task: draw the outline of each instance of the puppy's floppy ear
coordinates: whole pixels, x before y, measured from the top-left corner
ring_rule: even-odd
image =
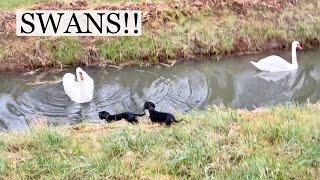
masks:
[[[155,108],[155,104],[151,102],[151,106],[154,108]]]

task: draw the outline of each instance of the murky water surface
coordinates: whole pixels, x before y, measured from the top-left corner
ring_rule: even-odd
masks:
[[[299,67],[298,71],[279,73],[263,73],[256,71],[255,67],[250,64],[250,60],[256,61],[267,55],[240,56],[224,58],[220,61],[185,62],[170,68],[162,66],[144,67],[134,67],[121,70],[113,69],[84,69],[95,81],[94,101],[86,104],[79,104],[72,102],[64,92],[61,80],[66,72],[76,73],[74,68],[64,71],[56,71],[38,72],[32,75],[7,73],[0,73],[0,131],[13,130],[24,130],[28,129],[26,121],[37,114],[47,117],[50,124],[70,124],[79,123],[84,117],[89,121],[98,121],[98,111],[105,110],[111,113],[116,113],[124,111],[143,112],[143,103],[149,99],[157,105],[156,109],[170,112],[185,113],[195,110],[204,109],[209,106],[222,104],[238,108],[246,108],[250,109],[254,107],[267,106],[294,102],[303,103],[308,101],[315,102],[320,99],[320,50],[298,52],[298,61]],[[291,62],[291,52],[276,53]]]

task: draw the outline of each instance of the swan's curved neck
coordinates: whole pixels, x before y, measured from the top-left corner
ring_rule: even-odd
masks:
[[[84,72],[78,71],[76,71],[76,74],[77,82],[80,83],[82,82],[80,76],[80,72],[82,73]]]
[[[292,46],[292,64],[294,67],[298,67],[297,58],[296,51],[296,47],[294,46]]]

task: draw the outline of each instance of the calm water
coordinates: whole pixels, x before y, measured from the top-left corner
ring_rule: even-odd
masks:
[[[299,69],[293,72],[277,73],[260,73],[249,63],[250,59],[255,61],[267,55],[261,55],[234,57],[229,57],[220,61],[190,62],[183,63],[170,68],[162,66],[144,67],[135,67],[123,70],[111,69],[84,69],[95,81],[95,87],[94,98],[92,102],[80,105],[71,101],[64,92],[62,82],[58,82],[66,72],[76,73],[74,68],[66,71],[56,71],[40,72],[30,75],[4,73],[0,74],[0,131],[13,130],[28,130],[26,119],[30,119],[36,113],[47,117],[50,124],[71,124],[78,123],[84,117],[91,121],[97,121],[97,115],[99,111],[104,110],[113,113],[124,111],[142,112],[143,103],[147,100],[154,102],[159,110],[171,112],[187,113],[192,110],[202,109],[214,104],[221,104],[238,108],[246,108],[250,109],[254,107],[268,106],[293,102],[303,103],[309,100],[314,103],[320,99],[320,50],[298,52],[298,59]],[[291,59],[290,51],[281,53],[275,53],[287,59]]]

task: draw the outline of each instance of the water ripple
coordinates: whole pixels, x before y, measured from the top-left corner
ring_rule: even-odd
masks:
[[[36,75],[26,76],[18,75],[6,75],[0,76],[0,131],[13,130],[23,131],[28,129],[27,121],[37,114],[45,116],[50,124],[71,124],[78,123],[84,119],[90,122],[101,122],[98,118],[98,112],[104,110],[113,113],[128,111],[139,113],[143,112],[143,103],[148,100],[154,102],[157,110],[175,113],[184,113],[198,109],[203,109],[208,106],[221,103],[238,108],[248,108],[273,105],[295,101],[301,103],[306,102],[310,97],[312,102],[320,100],[320,72],[320,61],[315,61],[320,52],[306,56],[313,61],[302,61],[297,72],[278,74],[257,74],[248,61],[260,58],[245,58],[242,62],[238,56],[236,60],[213,63],[209,62],[196,64],[183,64],[170,68],[151,67],[147,68],[134,68],[120,71],[111,69],[106,70],[88,69],[88,73],[95,81],[94,99],[89,103],[83,104],[74,103],[64,92],[62,84],[59,80],[67,71],[51,73],[47,72]],[[41,84],[34,83],[41,81]]]

